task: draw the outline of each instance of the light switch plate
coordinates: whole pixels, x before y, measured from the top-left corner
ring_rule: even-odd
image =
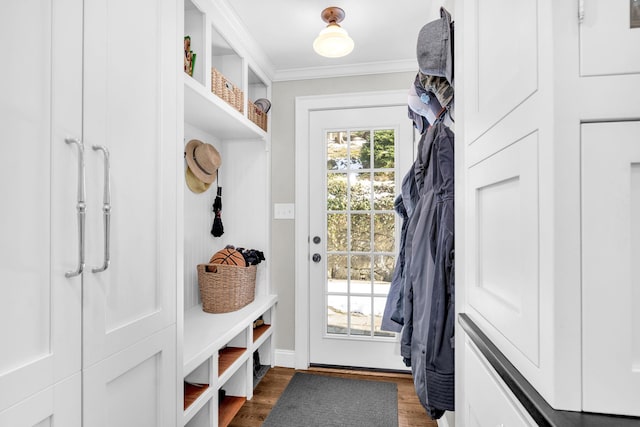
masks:
[[[274,219],[295,219],[295,205],[292,203],[274,203]]]

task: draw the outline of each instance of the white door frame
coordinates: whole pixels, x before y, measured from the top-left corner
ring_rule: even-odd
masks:
[[[309,254],[308,248],[309,244],[309,179],[308,172],[309,152],[308,143],[310,139],[309,119],[311,112],[325,110],[406,105],[408,94],[406,90],[384,91],[296,97],[295,102],[295,202],[296,206],[295,225],[295,336],[295,369],[307,369],[309,365]]]

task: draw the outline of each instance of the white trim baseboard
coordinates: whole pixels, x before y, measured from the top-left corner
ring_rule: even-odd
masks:
[[[275,349],[274,354],[274,365],[279,367],[294,368],[296,367],[296,356],[295,351],[279,349]]]

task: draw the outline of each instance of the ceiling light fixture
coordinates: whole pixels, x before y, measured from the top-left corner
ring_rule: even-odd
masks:
[[[338,7],[328,7],[322,11],[321,16],[324,22],[328,23],[327,27],[321,30],[318,36],[313,43],[313,48],[319,55],[331,58],[336,58],[344,56],[350,53],[354,47],[354,42],[349,36],[346,30],[337,24],[344,19],[345,15],[344,10]]]

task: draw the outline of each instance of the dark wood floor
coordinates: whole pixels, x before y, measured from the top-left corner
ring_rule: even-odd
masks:
[[[316,368],[306,372],[356,379],[373,379],[396,383],[398,388],[398,415],[399,427],[437,427],[437,423],[429,418],[416,396],[412,379],[410,375],[367,372]],[[254,391],[253,399],[246,402],[229,426],[234,427],[257,427],[261,426],[296,371],[293,369],[276,367],[269,370]]]

